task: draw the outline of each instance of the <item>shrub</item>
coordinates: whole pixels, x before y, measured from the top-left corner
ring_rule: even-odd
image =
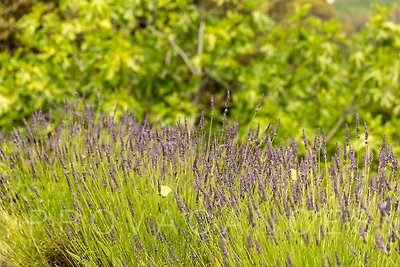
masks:
[[[64,114],[55,129],[51,130],[52,116],[37,112],[23,134],[17,130],[1,139],[0,152],[1,235],[0,257],[16,266],[46,266],[51,265],[74,266],[162,266],[166,265],[225,266],[237,265],[250,266],[285,265],[290,266],[331,264],[335,262],[339,265],[390,265],[398,260],[400,245],[398,231],[400,224],[398,217],[398,162],[389,143],[384,139],[376,157],[369,148],[368,130],[361,134],[358,119],[355,133],[351,132],[333,155],[326,154],[326,135],[318,133],[311,142],[304,136],[303,145],[299,146],[294,140],[286,145],[280,143],[277,135],[279,126],[263,125],[249,128],[246,139],[238,138],[239,124],[224,122],[220,130],[204,127],[204,116],[194,128],[184,120],[170,126],[158,122],[138,121],[132,113],[126,111],[119,121],[87,105],[65,104]],[[351,144],[350,134],[363,141],[363,147],[355,150]],[[299,150],[305,150],[304,156],[299,156]]]
[[[35,4],[36,0],[31,0],[15,1],[5,0],[0,3],[0,33],[1,31],[0,38],[0,47],[2,50],[5,49],[11,50],[15,49],[18,45],[16,38],[16,34],[18,30],[16,23],[23,15],[30,12],[32,7]]]
[[[400,93],[398,86],[400,67],[398,61],[400,37],[399,32],[400,26],[388,18],[386,10],[377,10],[363,30],[348,37],[338,21],[320,19],[311,15],[317,6],[305,5],[295,8],[280,24],[271,19],[267,13],[273,2],[282,5],[281,1],[196,1],[155,2],[151,0],[108,1],[67,0],[63,1],[38,1],[29,12],[16,21],[18,49],[0,52],[0,127],[6,131],[18,125],[35,110],[52,108],[56,116],[65,98],[73,96],[76,92],[98,102],[103,110],[112,113],[116,104],[127,111],[135,105],[137,117],[162,118],[164,122],[173,123],[180,117],[187,116],[190,123],[199,120],[196,116],[207,107],[210,97],[214,96],[216,109],[224,110],[225,90],[232,91],[232,110],[242,126],[250,122],[248,115],[264,93],[268,108],[256,119],[263,124],[280,118],[282,127],[281,137],[290,140],[291,136],[301,138],[297,129],[304,128],[307,134],[318,128],[327,130],[328,150],[333,151],[336,143],[345,138],[344,123],[353,123],[354,114],[358,112],[369,121],[371,145],[378,152],[380,140],[374,136],[382,136],[384,132],[395,142],[395,150],[399,152],[396,135],[400,112]],[[323,3],[322,0],[295,0],[299,2]],[[222,123],[223,118],[216,113],[215,124]],[[287,0],[288,5],[292,6],[293,0]]]

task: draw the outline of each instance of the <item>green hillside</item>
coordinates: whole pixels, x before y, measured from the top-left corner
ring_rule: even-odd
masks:
[[[338,12],[340,16],[345,17],[347,17],[358,13],[369,12],[372,10],[372,4],[375,3],[383,6],[387,6],[393,4],[399,3],[399,1],[397,0],[335,0],[334,4],[333,5]]]
[[[368,21],[369,15],[373,10],[373,2],[382,6],[389,6],[393,4],[397,4],[400,2],[397,0],[335,0],[333,4],[334,7],[337,12],[339,18],[348,25],[352,28],[358,29],[364,25]]]

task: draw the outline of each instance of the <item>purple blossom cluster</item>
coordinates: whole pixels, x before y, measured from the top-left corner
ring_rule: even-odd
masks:
[[[116,248],[116,254],[123,266],[130,266],[135,263],[156,267],[162,262],[169,266],[191,263],[222,265],[273,264],[293,266],[305,255],[296,256],[295,247],[302,247],[304,251],[317,249],[322,257],[309,256],[309,262],[317,261],[331,266],[333,261],[338,265],[348,264],[350,255],[358,262],[369,262],[369,244],[373,242],[374,249],[383,255],[400,252],[398,209],[399,198],[398,161],[390,144],[384,139],[378,151],[374,152],[368,145],[368,129],[365,122],[365,143],[360,152],[352,148],[348,126],[346,140],[332,153],[328,153],[325,134],[318,132],[310,143],[303,130],[303,144],[301,150],[294,138],[286,145],[276,139],[279,126],[251,127],[245,138],[240,138],[238,122],[230,124],[225,120],[230,101],[226,103],[223,127],[208,132],[203,113],[197,127],[189,125],[185,119],[173,125],[164,125],[160,122],[138,121],[133,112],[125,112],[118,120],[105,114],[98,114],[93,107],[78,103],[66,103],[63,117],[56,123],[51,113],[45,116],[42,112],[35,113],[31,123],[25,123],[25,131],[14,130],[9,137],[1,137],[0,155],[1,171],[0,197],[2,207],[23,214],[38,210],[44,211],[45,215],[42,225],[46,236],[59,247],[72,251],[83,260],[91,260],[89,250],[94,251],[100,241]],[[326,243],[338,242],[338,251],[334,248],[326,249]],[[171,188],[172,194],[162,195],[162,186]],[[360,135],[360,123],[357,115],[356,136]],[[101,248],[107,259],[112,258],[105,248]],[[97,264],[110,265],[98,257]]]

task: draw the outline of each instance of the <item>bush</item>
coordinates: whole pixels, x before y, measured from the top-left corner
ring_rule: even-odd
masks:
[[[256,120],[263,124],[279,119],[283,129],[281,136],[288,141],[293,136],[301,140],[299,129],[304,128],[307,134],[315,134],[314,129],[325,129],[330,145],[327,150],[333,151],[336,143],[345,138],[344,123],[351,124],[357,112],[370,123],[370,144],[378,154],[380,140],[374,136],[381,136],[386,132],[389,138],[395,142],[395,150],[399,151],[396,135],[400,108],[398,81],[400,67],[398,63],[400,26],[388,18],[389,9],[376,10],[369,24],[360,32],[348,37],[340,24],[332,20],[325,21],[312,16],[313,8],[311,4],[293,7],[295,11],[280,23],[276,23],[267,15],[270,5],[261,1],[247,1],[237,4],[231,1],[216,2],[212,1],[166,3],[150,1],[90,1],[82,0],[70,2],[66,0],[54,5],[38,1],[30,12],[17,21],[19,32],[17,36],[19,47],[14,51],[2,51],[0,55],[0,104],[0,127],[9,131],[14,127],[23,126],[22,120],[34,111],[53,109],[55,116],[60,112],[59,106],[76,93],[100,104],[101,109],[111,114],[118,103],[117,118],[124,111],[134,108],[138,117],[149,116],[150,121],[160,118],[171,123],[187,115],[190,124],[197,120],[196,114],[208,109],[210,96],[214,96],[214,104],[217,110],[223,110],[227,89],[232,92],[232,110],[241,125],[248,125],[251,119],[248,115],[263,94],[267,106]],[[216,115],[214,124],[222,124],[223,118]]]
[[[18,30],[16,23],[22,16],[30,12],[32,7],[36,1],[34,0],[25,0],[19,1],[5,0],[0,3],[0,49],[3,50],[3,49],[12,50],[18,46],[16,38],[16,34]]]

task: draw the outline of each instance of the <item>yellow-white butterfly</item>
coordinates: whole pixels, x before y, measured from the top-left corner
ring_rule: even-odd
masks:
[[[170,187],[166,186],[161,186],[160,190],[160,194],[162,197],[166,197],[172,190]]]
[[[297,171],[294,169],[290,169],[292,181],[293,179],[294,181],[297,180]]]

